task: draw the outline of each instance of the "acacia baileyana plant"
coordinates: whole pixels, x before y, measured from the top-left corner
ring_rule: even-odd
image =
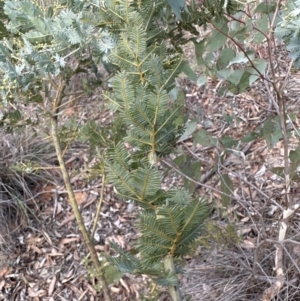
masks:
[[[70,102],[90,91],[79,91],[67,92],[68,82],[77,74],[88,70],[97,76],[97,67],[100,62],[114,72],[109,82],[110,92],[104,93],[104,98],[115,112],[122,129],[123,136],[114,136],[109,140],[104,139],[103,144],[110,145],[106,155],[102,158],[108,180],[115,186],[120,198],[133,200],[140,208],[136,223],[142,235],[135,245],[138,258],[126,252],[113,242],[112,246],[119,255],[118,257],[106,256],[120,271],[128,273],[149,274],[156,283],[168,286],[173,300],[181,300],[174,259],[183,256],[188,252],[193,241],[198,237],[204,220],[210,211],[204,198],[192,200],[189,194],[183,190],[173,189],[166,191],[161,188],[161,174],[156,163],[160,158],[172,152],[175,144],[184,132],[184,122],[182,104],[175,100],[170,104],[169,94],[175,85],[175,79],[185,65],[179,49],[167,43],[177,26],[175,17],[165,1],[145,1],[141,2],[123,1],[62,1],[44,6],[30,0],[8,0],[2,2],[1,10],[2,22],[0,26],[2,35],[0,43],[0,76],[3,84],[0,89],[1,107],[1,124],[10,130],[27,125],[36,129],[43,129],[43,120],[49,120],[51,125],[50,134],[54,144],[68,194],[79,226],[89,250],[94,269],[93,275],[98,277],[106,300],[111,299],[104,275],[89,232],[85,227],[77,205],[64,161],[62,145],[70,144],[65,139],[70,133],[75,139],[74,128],[61,126],[62,105],[66,99]],[[28,103],[34,103],[38,114],[29,117],[19,108]],[[125,141],[134,150],[130,152],[124,146]],[[88,134],[84,127],[77,132]],[[96,126],[89,122],[89,128]]]

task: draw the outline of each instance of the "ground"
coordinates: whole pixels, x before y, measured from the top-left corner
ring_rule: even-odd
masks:
[[[216,223],[218,232],[233,224],[240,238],[235,244],[230,241],[219,246],[212,238],[209,248],[197,246],[195,255],[184,258],[185,272],[181,279],[182,292],[194,300],[258,300],[263,291],[274,279],[274,245],[271,240],[276,238],[277,221],[281,217],[276,203],[282,204],[283,180],[272,172],[272,168],[283,166],[283,148],[281,139],[270,149],[264,139],[241,144],[231,151],[215,169],[218,152],[217,148],[200,146],[190,136],[176,146],[201,162],[201,177],[194,180],[197,187],[195,196],[208,196],[215,208],[210,219]],[[18,137],[8,134],[3,141],[3,156],[0,163],[9,162],[8,170],[19,161],[23,161],[33,148],[39,145],[44,149],[37,160],[46,168],[41,178],[38,173],[27,187],[26,199],[24,189],[17,196],[24,207],[24,211],[15,210],[15,205],[11,206],[12,213],[6,211],[1,214],[7,219],[1,224],[0,289],[0,300],[69,300],[102,300],[102,294],[96,290],[97,284],[91,276],[86,248],[79,232],[54,155],[54,150],[41,137],[26,133]],[[91,178],[87,171],[95,160],[87,142],[72,142],[65,157],[77,201],[82,213],[86,227],[92,230],[94,217],[103,188],[103,202],[94,241],[100,257],[102,251],[109,251],[109,241],[116,240],[122,247],[129,248],[129,243],[135,240],[138,235],[133,223],[136,209],[133,203],[118,200],[111,185],[107,183],[103,187],[101,175]],[[204,128],[218,138],[229,136],[238,139],[255,130],[271,113],[268,92],[262,82],[256,82],[246,91],[238,95],[217,96],[217,89],[224,82],[211,80],[205,85],[200,87],[183,76],[177,83],[186,93],[185,106],[191,118],[197,120],[199,128]],[[164,288],[158,288],[159,293],[150,299],[151,284],[146,277],[126,275],[110,286],[114,300],[164,300],[170,300]],[[83,99],[65,109],[64,114],[66,119],[72,116],[81,123],[93,117],[99,124],[110,125],[112,113],[101,101],[101,90],[95,96]],[[299,105],[298,97],[300,73],[294,71],[285,89],[288,111],[295,114],[291,127],[299,128]],[[233,196],[226,208],[222,204],[218,184],[218,174],[227,171],[234,184]],[[176,173],[170,157],[161,160],[161,167],[170,172],[163,187],[182,185],[184,175]],[[290,287],[285,290],[294,296],[287,300],[297,300],[300,271],[293,265],[288,272]],[[294,261],[299,262],[299,245],[293,245],[286,254],[292,254]],[[6,205],[12,198],[12,194],[3,190],[1,198]],[[260,245],[262,222],[269,242]],[[285,53],[281,63],[282,75],[287,68],[287,57]],[[298,144],[297,130],[291,138],[291,149]],[[296,239],[297,225],[296,220],[290,236]],[[20,150],[26,143],[25,153]],[[2,179],[6,175],[0,173]],[[297,183],[292,189],[297,189]]]

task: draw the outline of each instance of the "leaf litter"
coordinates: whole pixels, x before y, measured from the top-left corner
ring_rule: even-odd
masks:
[[[196,195],[213,195],[217,209],[211,218],[220,229],[228,229],[229,224],[234,224],[242,240],[239,244],[227,245],[222,248],[213,243],[209,248],[198,246],[195,256],[185,258],[185,273],[181,279],[183,293],[192,296],[192,300],[257,300],[263,290],[273,278],[274,245],[270,242],[258,246],[259,216],[264,216],[268,238],[274,238],[275,228],[274,220],[278,219],[278,207],[271,201],[282,197],[283,185],[282,179],[271,172],[272,168],[283,167],[283,144],[270,135],[270,143],[274,143],[274,147],[269,149],[266,141],[260,139],[250,143],[246,140],[241,151],[234,148],[224,158],[223,163],[217,162],[220,154],[216,148],[209,145],[203,146],[188,135],[178,143],[178,148],[201,162],[201,176],[196,187]],[[31,210],[30,220],[15,222],[18,210],[14,211],[13,218],[0,227],[3,240],[0,255],[0,300],[102,300],[101,294],[95,289],[97,284],[88,274],[89,264],[85,247],[76,224],[52,149],[40,164],[47,167],[48,172],[36,178],[33,185],[23,188],[18,196]],[[254,82],[249,90],[239,95],[227,97],[217,96],[217,91],[223,82],[209,80],[207,84],[199,87],[183,77],[178,83],[186,92],[186,108],[192,120],[197,120],[197,128],[202,129],[216,138],[231,137],[237,140],[254,131],[266,120],[268,107],[266,100],[268,95],[263,86]],[[133,224],[135,210],[133,204],[117,201],[112,186],[106,185],[104,191],[104,200],[94,239],[100,257],[102,251],[109,251],[109,241],[115,241],[129,251],[129,243],[135,240],[139,234]],[[72,143],[67,155],[68,168],[71,174],[77,202],[80,207],[86,227],[90,230],[102,186],[101,177],[91,180],[87,180],[86,170],[88,163],[94,159],[89,157],[89,146],[85,143]],[[149,291],[148,279],[144,276],[126,275],[117,282],[110,285],[114,300],[138,300]],[[67,109],[66,119],[71,116],[83,121],[94,118],[101,124],[111,124],[112,112],[106,109],[95,113],[95,103],[99,103],[99,96],[94,96],[87,99],[82,99]],[[218,178],[225,171],[232,182],[232,196],[225,210],[220,193],[209,188],[218,186]],[[290,112],[299,112],[299,73],[294,73],[287,91]],[[161,165],[168,176],[163,184],[164,188],[183,185],[184,177],[170,166]],[[28,138],[7,137],[7,146],[12,144],[15,151],[12,161],[19,157],[18,150]],[[253,277],[253,263],[254,257],[267,276],[260,275]],[[2,187],[2,197],[10,207],[16,206],[8,192]],[[27,181],[17,174],[17,187]],[[294,246],[291,251],[299,259],[299,246]],[[158,300],[170,300],[163,290]],[[297,115],[292,124],[299,127],[299,119]],[[12,153],[2,145],[4,156]],[[295,232],[299,231],[299,226],[294,226]],[[295,148],[298,143],[296,138],[294,142]],[[247,180],[241,182],[241,177]]]

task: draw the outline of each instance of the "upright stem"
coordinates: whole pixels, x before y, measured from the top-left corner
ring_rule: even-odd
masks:
[[[173,258],[171,255],[167,255],[164,259],[164,263],[165,271],[170,272],[175,275],[176,275],[176,271]],[[182,299],[180,291],[178,286],[175,286],[169,285],[169,293],[172,299],[172,301],[182,301]]]
[[[63,92],[65,85],[61,80],[58,86],[57,91],[53,104],[51,122],[51,137],[53,141],[57,157],[63,177],[66,188],[71,205],[73,211],[78,225],[88,249],[90,253],[91,258],[93,265],[104,295],[105,301],[112,301],[107,283],[103,273],[100,261],[99,261],[95,247],[87,230],[84,224],[82,216],[79,210],[69,176],[63,157],[63,153],[60,142],[58,134],[57,125],[57,118],[59,111],[60,104],[63,97]]]
[[[73,211],[78,225],[88,249],[95,269],[96,269],[96,274],[99,278],[99,281],[102,287],[105,298],[106,301],[111,301],[111,299],[107,283],[102,270],[100,261],[99,260],[93,243],[85,226],[80,212],[76,201],[74,193],[72,188],[70,179],[63,159],[63,155],[59,139],[57,132],[57,125],[54,116],[51,120],[51,135],[55,148],[61,171],[62,171],[63,178]]]

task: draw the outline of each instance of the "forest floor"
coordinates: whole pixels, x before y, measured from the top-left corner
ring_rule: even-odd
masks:
[[[249,143],[240,143],[224,161],[215,168],[219,156],[217,148],[203,147],[189,138],[177,144],[178,152],[182,151],[197,159],[201,164],[201,175],[195,181],[197,188],[194,196],[207,196],[214,204],[215,210],[211,218],[221,231],[233,224],[240,238],[238,245],[229,241],[218,246],[216,234],[215,241],[209,248],[199,247],[195,256],[185,258],[185,273],[181,279],[181,287],[184,295],[196,301],[209,300],[231,301],[238,300],[257,300],[274,279],[274,246],[270,242],[257,252],[260,232],[258,217],[263,216],[269,238],[277,238],[272,234],[274,222],[278,219],[279,209],[271,202],[274,198],[280,203],[284,183],[281,178],[271,172],[272,168],[283,166],[283,147],[281,139],[270,149],[263,138]],[[43,166],[47,166],[47,178],[37,177],[28,186],[32,197],[19,198],[25,211],[12,216],[9,224],[1,222],[0,291],[0,300],[64,301],[77,300],[85,301],[102,300],[101,294],[96,289],[98,284],[91,278],[87,251],[79,232],[55,158],[53,148],[49,147],[42,156]],[[269,94],[262,82],[256,82],[245,92],[238,95],[218,96],[216,91],[224,83],[211,81],[200,87],[183,77],[177,83],[186,93],[185,106],[191,120],[196,120],[198,128],[204,128],[218,138],[230,136],[237,140],[254,130],[265,121],[269,113]],[[86,227],[91,230],[102,188],[104,193],[102,208],[94,239],[97,251],[109,251],[109,241],[115,241],[125,248],[139,236],[133,224],[136,207],[130,202],[122,202],[117,199],[111,185],[107,184],[103,187],[101,175],[92,179],[88,173],[91,162],[95,161],[88,145],[78,141],[72,143],[66,155],[66,161],[77,201],[82,213]],[[126,275],[111,284],[112,300],[170,300],[164,288],[158,288],[158,294],[150,294],[152,285],[147,277]],[[79,123],[91,119],[106,126],[111,123],[112,112],[101,103],[101,90],[93,96],[83,99],[65,109],[64,118],[74,117]],[[22,133],[19,137],[9,134],[2,141],[2,163],[8,155],[12,166],[25,159],[38,145],[44,145],[42,137]],[[295,114],[292,124],[297,129],[300,125],[300,103],[299,99],[300,71],[291,75],[286,91],[288,111]],[[226,170],[233,182],[234,188],[230,202],[224,209],[218,188],[218,176]],[[164,188],[183,184],[184,175],[168,166],[169,157],[160,163],[169,172]],[[300,259],[300,253],[295,247],[290,251],[297,263]],[[284,55],[282,59],[282,75],[287,67],[288,58]],[[1,197],[7,203],[12,196],[3,190]],[[294,269],[288,273],[293,279],[300,275],[300,271]],[[291,148],[298,143],[298,139],[291,137]],[[298,289],[295,289],[291,300],[297,300]],[[254,256],[258,263],[257,268],[253,267]],[[6,209],[2,216],[11,214]],[[5,176],[0,171],[1,179]],[[297,192],[297,184],[293,189]]]

